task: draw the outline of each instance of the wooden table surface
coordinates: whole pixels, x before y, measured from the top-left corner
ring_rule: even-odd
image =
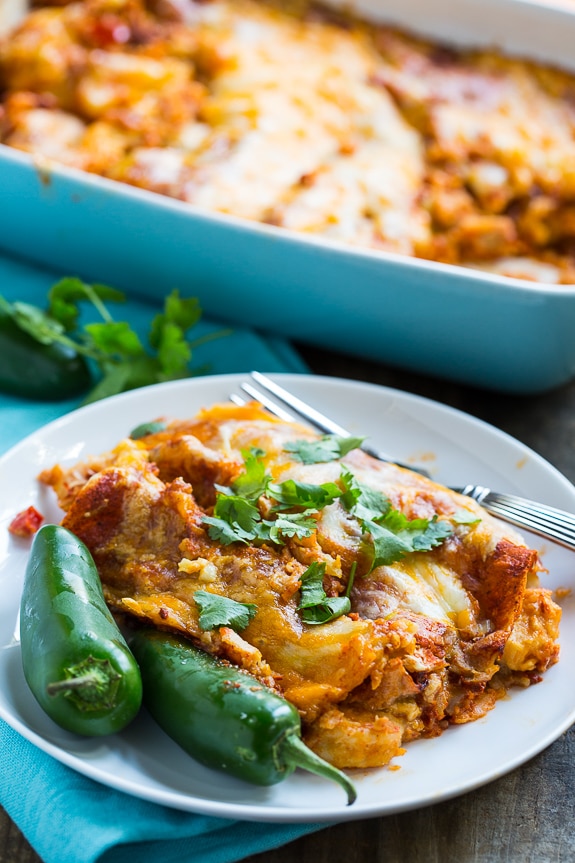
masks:
[[[279,849],[246,859],[246,863],[308,863],[439,863],[573,863],[575,859],[575,726],[539,756],[497,781],[453,800],[395,816],[348,822],[321,830]],[[378,364],[302,347],[301,352],[313,373],[355,379],[381,384],[425,396],[458,408],[491,423],[529,445],[575,483],[575,383],[536,397],[511,397],[396,370]],[[0,863],[39,863],[39,858],[6,814],[0,808]]]

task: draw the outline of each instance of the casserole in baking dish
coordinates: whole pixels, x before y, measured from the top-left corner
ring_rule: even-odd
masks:
[[[182,288],[193,282],[208,311],[324,344],[496,388],[533,392],[568,380],[575,364],[560,334],[573,304],[575,217],[573,75],[545,63],[541,45],[537,63],[504,56],[506,20],[499,38],[476,31],[474,51],[445,46],[449,37],[462,38],[440,2],[426,17],[442,30],[417,39],[404,29],[427,29],[420,15],[399,22],[392,2],[362,9],[373,21],[296,3],[288,7],[251,0],[142,4],[136,0],[87,0],[65,6],[37,8],[0,48],[2,97],[3,195],[14,197],[1,243],[9,250],[148,293],[157,290],[160,273]],[[550,24],[575,26],[570,15],[508,0],[497,5],[518,26],[539,14]],[[478,1],[460,4],[452,17],[478,11]],[[526,369],[525,344],[538,356]],[[76,173],[78,169],[105,176],[104,181]],[[144,191],[137,191],[105,181],[118,180]]]

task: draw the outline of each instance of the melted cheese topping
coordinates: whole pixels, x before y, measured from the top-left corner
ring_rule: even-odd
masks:
[[[399,30],[298,3],[287,7],[272,0],[169,0],[152,12],[139,0],[83,0],[54,8],[37,8],[0,45],[0,82],[3,93],[0,142],[216,211],[342,242],[484,269],[499,275],[558,284],[575,282],[575,108],[575,77],[561,71],[485,51],[460,51],[412,38]]]

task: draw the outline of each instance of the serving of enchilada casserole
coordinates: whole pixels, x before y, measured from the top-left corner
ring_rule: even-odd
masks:
[[[139,0],[86,0],[63,5],[38,7],[0,43],[0,142],[35,155],[188,202],[203,208],[364,247],[489,270],[494,273],[549,283],[575,283],[574,76],[562,70],[484,50],[457,49],[423,40],[392,27],[369,23],[308,3],[279,4],[249,0],[155,0],[146,5]]]
[[[203,649],[244,669],[291,701],[301,713],[306,743],[326,759],[343,768],[368,768],[388,764],[411,739],[439,736],[450,724],[463,724],[484,716],[511,687],[530,687],[557,660],[560,611],[550,592],[539,585],[540,559],[513,529],[495,520],[477,504],[412,471],[377,461],[358,448],[361,440],[318,436],[305,427],[272,418],[255,404],[239,407],[221,404],[203,410],[192,420],[173,420],[122,440],[110,451],[65,468],[57,465],[42,472],[41,481],[54,489],[65,515],[62,523],[88,544],[98,568],[108,604],[118,613],[185,635]],[[251,610],[241,627],[203,625],[202,610],[207,600],[222,596]]]

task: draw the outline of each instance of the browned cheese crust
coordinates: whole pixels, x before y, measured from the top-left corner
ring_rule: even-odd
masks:
[[[35,155],[41,162],[55,161],[217,211],[355,245],[487,270],[502,275],[542,282],[575,283],[575,76],[559,69],[503,55],[494,50],[462,50],[413,37],[393,27],[366,22],[302,0],[288,4],[264,0],[79,0],[70,3],[38,4],[17,29],[0,40],[0,142]]]
[[[413,472],[379,462],[357,449],[340,460],[306,466],[283,448],[288,441],[316,438],[307,428],[273,419],[254,404],[242,408],[218,404],[190,421],[171,421],[166,429],[136,441],[126,438],[112,451],[67,470],[56,466],[40,475],[43,482],[53,487],[66,514],[62,522],[85,542],[94,556],[111,609],[184,634],[203,649],[237,664],[289,699],[301,712],[307,744],[339,767],[371,767],[386,764],[412,738],[438,735],[451,723],[465,723],[484,715],[511,686],[532,684],[557,659],[560,610],[536,579],[541,568],[536,551],[526,548],[521,538],[469,500]],[[217,486],[227,486],[245,470],[243,453],[253,448],[263,451],[265,467],[276,483],[291,479],[312,484],[339,482],[343,466],[362,484],[383,493],[409,518],[437,518],[453,523],[453,534],[431,551],[409,553],[398,562],[366,571],[361,524],[336,500],[317,514],[317,530],[305,539],[289,538],[283,543],[225,544],[210,538],[204,517],[213,512]],[[325,563],[324,589],[330,597],[344,593],[353,565],[357,564],[351,612],[323,625],[304,624],[299,609],[302,573],[315,561]],[[240,635],[228,626],[202,631],[194,595],[200,589],[257,606],[257,614]],[[258,502],[263,514],[270,508],[263,496]]]

